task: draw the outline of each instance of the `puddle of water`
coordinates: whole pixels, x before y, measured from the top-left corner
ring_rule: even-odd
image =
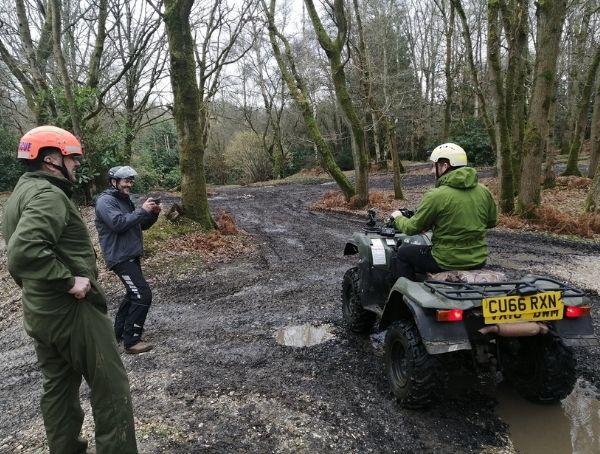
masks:
[[[600,452],[600,402],[594,388],[584,380],[579,379],[572,393],[559,404],[551,405],[541,405],[532,403],[524,399],[515,391],[504,383],[499,385],[496,396],[499,402],[497,412],[501,419],[509,425],[509,433],[514,446],[517,452],[527,453],[564,454],[585,454],[595,452]]]
[[[329,325],[316,326],[308,325],[299,325],[297,326],[292,326],[279,329],[275,334],[275,338],[278,343],[282,345],[296,347],[308,347],[316,345],[332,339],[336,337],[330,332],[331,328]]]

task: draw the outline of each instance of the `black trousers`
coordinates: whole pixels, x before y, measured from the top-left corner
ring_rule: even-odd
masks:
[[[397,278],[404,277],[414,281],[417,273],[422,274],[429,272],[434,273],[445,271],[444,269],[440,268],[431,253],[431,246],[413,245],[404,245],[398,249],[395,273]]]
[[[152,295],[151,290],[143,275],[139,259],[133,259],[128,261],[120,263],[113,267],[112,270],[121,280],[125,287],[126,293],[115,316],[114,328],[117,339],[123,338],[125,347],[128,348],[136,344],[141,341],[144,325],[152,300]]]

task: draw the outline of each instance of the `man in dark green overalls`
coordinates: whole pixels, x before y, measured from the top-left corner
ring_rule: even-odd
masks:
[[[95,428],[96,450],[98,454],[137,453],[132,406],[127,375],[119,355],[107,309],[105,296],[97,281],[96,257],[88,232],[77,207],[70,199],[83,150],[78,140],[70,132],[51,126],[42,126],[25,133],[19,144],[18,157],[29,170],[19,180],[5,207],[3,231],[6,240],[9,272],[22,291],[24,327],[28,335],[33,338],[39,365],[42,372],[44,389],[41,405],[50,453],[86,453],[87,442],[79,437],[84,416],[79,399],[79,389],[83,377],[90,386]]]

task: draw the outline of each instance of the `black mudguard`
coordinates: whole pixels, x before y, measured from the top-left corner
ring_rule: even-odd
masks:
[[[385,329],[394,321],[407,316],[412,316],[416,324],[424,345],[429,354],[438,354],[452,352],[460,350],[469,350],[472,348],[463,322],[438,322],[435,318],[435,310],[424,309],[407,297],[397,293],[390,297],[384,309],[379,326],[381,330]]]
[[[355,242],[349,241],[348,241],[345,246],[344,251],[344,256],[357,254],[359,251],[358,246]]]
[[[591,317],[587,316],[588,317],[574,318],[565,318],[561,320],[558,320],[553,323],[553,330],[562,340],[564,344],[571,347],[576,346],[594,346],[599,344],[598,340],[595,336]]]

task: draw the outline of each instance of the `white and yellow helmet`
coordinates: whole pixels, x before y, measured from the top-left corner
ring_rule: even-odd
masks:
[[[467,165],[467,157],[466,153],[462,147],[453,143],[446,143],[438,146],[433,150],[430,156],[429,160],[437,163],[439,159],[443,158],[447,159],[452,167],[458,167]]]

